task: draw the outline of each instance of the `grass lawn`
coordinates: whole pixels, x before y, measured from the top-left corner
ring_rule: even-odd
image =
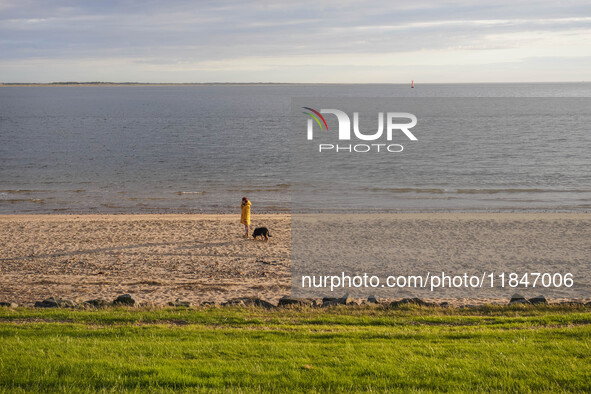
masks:
[[[471,309],[408,306],[396,309],[376,307],[341,307],[317,309],[208,308],[198,309],[114,309],[94,310],[0,308],[0,391],[20,392],[141,391],[307,391],[479,391],[564,391],[591,392],[591,308],[583,306],[494,306]]]

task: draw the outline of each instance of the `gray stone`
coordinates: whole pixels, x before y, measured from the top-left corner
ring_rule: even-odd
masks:
[[[441,307],[445,307],[444,308],[450,307],[450,306],[449,302],[442,302],[438,305]]]
[[[52,299],[45,299],[47,300],[39,301],[35,302],[34,307],[39,308],[58,308],[59,306],[59,304]]]
[[[284,307],[287,306],[315,306],[317,302],[313,299],[309,298],[293,298],[285,296],[278,301],[278,306]]]
[[[521,295],[517,293],[513,294],[510,300],[509,305],[518,304],[529,304],[529,301],[527,300]]]
[[[349,296],[349,294],[345,294],[344,296],[339,298],[335,298],[327,297],[323,298],[322,306],[324,307],[340,305],[359,305],[357,301]]]
[[[529,303],[536,305],[537,304],[548,304],[548,302],[546,298],[542,295],[541,295],[528,299]]]
[[[35,302],[34,306],[40,308],[55,308],[74,307],[75,305],[74,301],[59,298],[57,297],[51,297],[47,299],[39,302]]]
[[[337,303],[343,305],[358,305],[358,302],[353,298],[348,295],[350,294],[345,294],[345,295],[337,300]]]
[[[382,299],[377,297],[374,295],[370,295],[367,299],[367,301],[368,303],[377,304],[381,303],[383,301]]]
[[[11,302],[0,302],[0,307],[5,307],[14,308],[18,307],[18,304]]]
[[[130,294],[125,294],[117,297],[113,302],[114,305],[122,305],[131,306],[135,305],[136,301],[134,300]]]

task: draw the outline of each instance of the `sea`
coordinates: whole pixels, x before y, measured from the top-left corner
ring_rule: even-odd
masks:
[[[548,105],[548,99],[568,98],[560,115],[569,119],[550,128],[544,114],[498,111],[508,125],[514,120],[522,126],[518,132],[510,136],[479,118],[464,120],[470,126],[468,139],[465,128],[446,132],[445,142],[429,143],[429,136],[421,135],[412,153],[397,157],[398,163],[404,162],[404,170],[395,172],[396,176],[367,178],[366,182],[346,183],[346,193],[333,193],[329,199],[315,199],[308,209],[315,212],[329,211],[344,207],[349,195],[375,202],[376,210],[403,212],[541,211],[560,212],[591,212],[591,106],[585,107],[591,96],[591,83],[477,84],[421,84],[418,80],[412,90],[409,84],[233,84],[145,86],[0,86],[0,214],[24,214],[227,213],[239,211],[241,197],[246,196],[253,202],[253,212],[291,212],[292,197],[293,160],[293,102],[304,98],[353,100],[357,98],[410,99],[472,99],[492,105],[506,101],[481,99],[526,98],[529,106]],[[313,172],[322,172],[327,179],[343,177],[326,167],[307,169]],[[384,158],[377,173],[394,173],[393,162]],[[365,179],[351,165],[352,179]]]

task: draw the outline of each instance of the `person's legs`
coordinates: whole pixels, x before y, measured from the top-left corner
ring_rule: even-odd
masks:
[[[247,224],[245,224],[245,237],[248,237],[249,235],[249,225]]]

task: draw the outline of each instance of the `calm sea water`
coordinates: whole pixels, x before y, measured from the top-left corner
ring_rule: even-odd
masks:
[[[249,196],[256,211],[278,212],[290,210],[290,115],[292,99],[300,97],[529,97],[541,99],[551,97],[591,97],[591,84],[500,84],[418,85],[413,90],[407,85],[306,85],[236,86],[224,85],[143,87],[139,86],[77,87],[0,87],[0,213],[141,213],[164,212],[235,212],[243,195]],[[419,211],[523,210],[591,211],[591,128],[584,113],[572,112],[573,123],[559,134],[543,133],[535,120],[522,132],[527,138],[527,150],[521,140],[482,150],[483,143],[497,140],[486,124],[475,121],[471,129],[471,138],[453,149],[407,155],[406,171],[398,171],[397,177],[346,188],[351,193],[378,199],[400,201],[396,210]],[[340,204],[333,200],[309,209],[322,210]],[[380,171],[388,171],[390,164],[386,161]],[[516,119],[524,114],[512,114]]]

